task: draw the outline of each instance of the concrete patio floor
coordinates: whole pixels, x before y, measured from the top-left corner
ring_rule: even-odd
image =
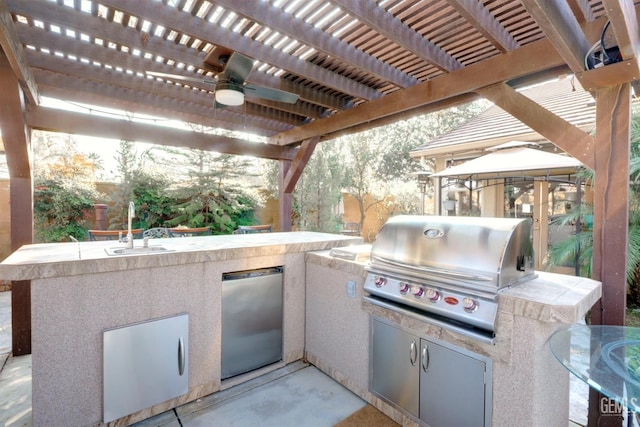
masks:
[[[302,362],[296,362],[283,368],[240,385],[191,402],[136,424],[139,427],[166,426],[173,427],[202,427],[211,425],[222,426],[246,426],[250,425],[273,426],[294,426],[331,427],[366,405],[366,402],[314,367]],[[11,357],[11,327],[10,292],[0,292],[0,427],[31,427],[31,355]],[[586,422],[587,385],[572,377],[569,427],[585,426]]]

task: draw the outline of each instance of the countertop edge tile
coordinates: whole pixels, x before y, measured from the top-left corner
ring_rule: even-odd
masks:
[[[69,276],[165,266],[200,263],[290,253],[326,250],[336,247],[362,244],[362,238],[333,234],[301,231],[303,232],[284,232],[236,235],[225,235],[156,239],[150,240],[150,245],[160,245],[166,247],[170,252],[113,256],[107,255],[106,249],[117,247],[122,249],[125,245],[116,241],[51,243],[24,245],[0,263],[0,280],[28,280]],[[142,247],[143,241],[135,240],[134,247]]]

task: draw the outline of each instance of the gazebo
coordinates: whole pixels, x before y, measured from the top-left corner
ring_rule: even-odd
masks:
[[[578,0],[556,1],[528,0],[432,0],[403,0],[372,2],[356,0],[277,0],[256,2],[252,0],[0,0],[0,127],[10,175],[12,249],[33,241],[33,191],[29,134],[33,128],[120,139],[137,140],[274,159],[280,163],[280,230],[290,230],[291,194],[316,145],[335,137],[483,97],[493,102],[596,172],[593,278],[604,283],[603,298],[592,313],[594,323],[623,324],[625,316],[625,277],[628,212],[629,123],[632,85],[640,76],[640,46],[637,10],[633,0]],[[596,107],[596,132],[594,137],[517,92],[517,88],[570,72],[593,97]],[[13,283],[14,352],[29,353],[29,282]],[[241,133],[191,132],[157,127],[129,119],[135,113],[177,119],[203,127],[257,134],[265,143],[251,142]],[[42,107],[43,96],[85,105],[113,108],[127,112],[118,120]],[[243,105],[219,107],[214,101],[217,86],[211,82],[231,83],[232,98]],[[279,102],[252,87],[286,91],[298,99],[294,104]],[[232,77],[223,70],[237,53],[249,67]]]
[[[442,189],[441,179],[445,178],[450,181],[461,182],[468,187],[469,192],[476,191],[487,196],[481,198],[481,216],[504,216],[500,209],[504,204],[504,188],[507,183],[528,183],[529,187],[533,186],[532,220],[533,240],[536,257],[536,269],[541,269],[543,260],[547,252],[549,214],[548,216],[549,183],[565,183],[576,184],[579,199],[582,186],[576,178],[577,169],[583,166],[580,162],[569,156],[547,152],[531,147],[529,143],[513,141],[491,148],[488,154],[429,175],[438,181],[437,188]]]

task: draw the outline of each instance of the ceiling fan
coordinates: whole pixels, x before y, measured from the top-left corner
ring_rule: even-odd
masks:
[[[216,104],[221,104],[224,106],[238,106],[244,103],[245,94],[251,96],[274,101],[288,103],[295,103],[298,99],[298,95],[293,93],[271,88],[254,85],[250,83],[246,83],[245,80],[253,69],[254,61],[250,58],[236,52],[234,52],[229,55],[222,55],[217,58],[219,63],[224,69],[213,79],[190,77],[172,74],[153,72],[146,72],[147,75],[175,80],[186,81],[211,84],[215,85],[215,98]]]

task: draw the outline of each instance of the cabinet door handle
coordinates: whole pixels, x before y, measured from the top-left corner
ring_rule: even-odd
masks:
[[[182,337],[179,337],[178,342],[178,372],[181,377],[184,373],[185,369],[185,356],[184,342]]]
[[[415,365],[417,361],[418,354],[417,353],[417,349],[416,342],[412,340],[410,347],[410,362],[412,366],[416,366]]]
[[[425,373],[426,372],[427,372],[429,368],[429,364],[430,358],[428,348],[429,347],[425,344],[422,349],[422,358],[421,356],[422,362],[422,367]]]

